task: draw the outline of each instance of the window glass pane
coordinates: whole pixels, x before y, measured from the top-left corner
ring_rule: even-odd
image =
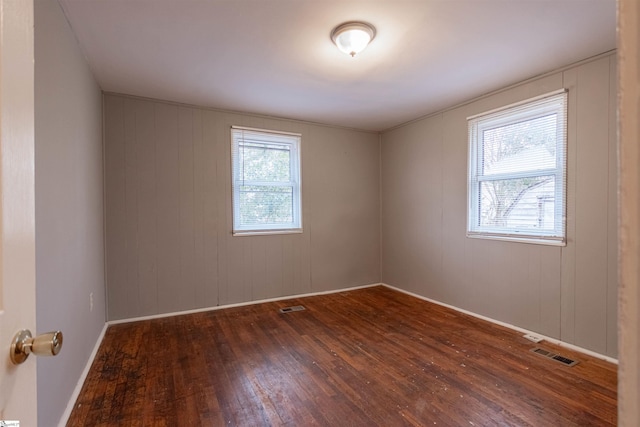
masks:
[[[239,186],[240,208],[240,223],[246,226],[264,224],[289,224],[293,222],[293,187],[255,186]]]
[[[484,130],[482,134],[482,158],[483,164],[481,170],[483,175],[491,175],[536,170],[552,169],[556,167],[557,124],[557,114],[554,113],[541,117]]]
[[[481,226],[522,230],[548,230],[553,231],[555,227],[555,176],[539,176],[524,178],[484,181],[480,182],[480,216],[479,221]]]
[[[289,145],[269,144],[241,143],[238,150],[240,174],[239,175],[240,180],[255,181],[278,182],[290,182],[290,159],[291,153]]]

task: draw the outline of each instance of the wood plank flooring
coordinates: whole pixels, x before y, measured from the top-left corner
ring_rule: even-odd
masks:
[[[544,343],[537,346],[581,361],[572,368],[529,352],[535,345],[510,330],[383,287],[375,287],[352,291],[111,326],[108,330],[67,425],[72,426],[424,426],[615,426],[617,421],[616,366],[589,356]],[[303,305],[307,310],[282,314],[277,309],[292,305]]]

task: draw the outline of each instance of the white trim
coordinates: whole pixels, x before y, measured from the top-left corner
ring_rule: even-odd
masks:
[[[267,129],[256,128],[239,126],[232,125],[231,128],[234,129],[245,130],[259,132],[275,134],[294,136],[301,137],[302,135],[301,133],[297,133]]]
[[[213,311],[230,308],[240,307],[279,301],[310,297],[344,292],[384,285],[383,283],[375,283],[373,284],[363,285],[352,287],[326,291],[322,291],[303,294],[291,295],[245,302],[235,303],[189,310],[175,312],[144,316],[132,318],[113,320],[107,322],[108,325],[112,325],[163,318],[182,315]]]
[[[297,229],[277,229],[271,230],[267,229],[263,230],[241,231],[232,231],[232,236],[247,236],[266,235],[289,234],[299,234],[303,233],[303,228]]]
[[[566,239],[554,239],[543,236],[527,235],[520,236],[516,235],[492,234],[485,234],[485,232],[467,232],[466,237],[476,239],[495,240],[517,242],[522,243],[543,245],[558,246],[567,246]]]
[[[604,355],[554,338],[543,335],[539,333],[488,317],[451,305],[431,299],[415,293],[408,291],[383,283],[381,285],[393,290],[418,298],[425,301],[457,311],[461,313],[469,315],[482,320],[502,326],[515,331],[538,336],[551,343],[609,362],[618,365],[618,360],[609,356]]]
[[[65,427],[73,410],[82,388],[102,342],[109,324],[105,323],[101,332],[88,359],[84,369],[79,378],[65,410],[58,423],[58,427]]]

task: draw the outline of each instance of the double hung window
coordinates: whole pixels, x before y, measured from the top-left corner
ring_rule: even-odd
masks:
[[[469,141],[468,225],[467,236],[473,237],[515,240],[562,245],[565,239],[566,181],[566,92],[562,91],[536,98],[529,101],[468,118]]]
[[[246,128],[233,127],[231,131],[232,142],[233,235],[252,234],[289,233],[302,231],[300,171],[300,134],[295,134]]]

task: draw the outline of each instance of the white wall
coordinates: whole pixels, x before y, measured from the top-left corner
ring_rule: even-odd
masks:
[[[531,330],[610,356],[617,355],[617,326],[616,137],[616,75],[614,54],[605,56],[522,84],[384,133],[382,137],[382,282],[498,320]],[[466,238],[468,131],[466,117],[561,88],[569,88],[568,123],[568,181],[567,246],[563,248],[510,242]]]
[[[108,311],[109,320],[120,319],[364,285],[379,282],[379,143],[377,134],[336,128],[288,120],[260,117],[109,94],[105,96],[106,239]],[[301,133],[303,234],[232,237],[230,131],[231,125],[237,125]]]
[[[64,336],[63,348],[57,357],[37,359],[38,379],[38,419],[41,426],[55,426],[65,409],[105,322],[103,226],[102,125],[102,104],[101,93],[77,46],[76,41],[56,0],[35,0],[35,74],[36,268],[37,325],[38,333],[60,328]],[[93,294],[93,310],[90,312],[90,294]]]

